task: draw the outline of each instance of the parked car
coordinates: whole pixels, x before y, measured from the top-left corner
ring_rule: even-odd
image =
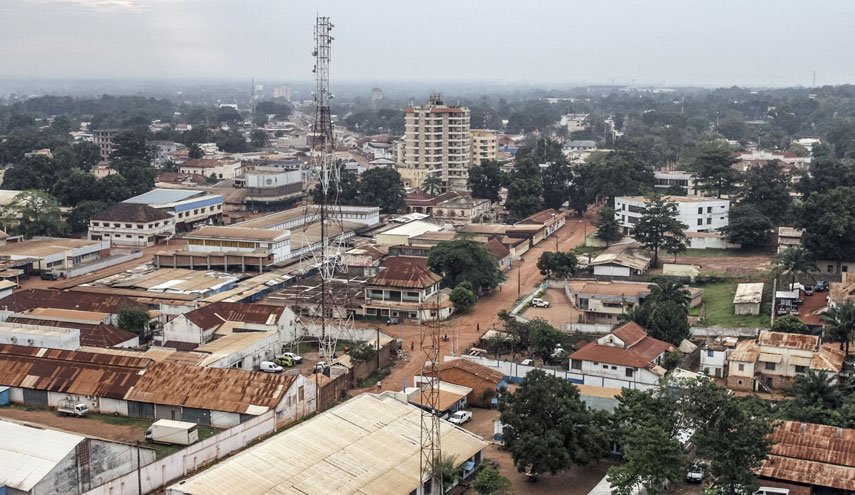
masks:
[[[705,471],[703,466],[694,462],[688,469],[686,476],[686,483],[701,483],[704,477]]]
[[[327,369],[329,368],[329,364],[327,362],[323,361],[318,361],[315,365],[313,369],[313,373],[323,373]]]
[[[815,287],[815,291],[818,292],[823,292],[828,291],[829,287],[828,282],[825,280],[818,280]]]
[[[280,373],[284,371],[283,367],[273,362],[269,361],[262,361],[259,367],[260,371],[268,373]]]
[[[387,320],[387,325],[394,325],[399,324],[401,323],[401,319],[397,317],[392,317]]]
[[[548,308],[550,305],[550,303],[540,298],[533,298],[531,304],[533,307],[544,308]]]
[[[301,363],[303,359],[302,356],[296,354],[291,352],[285,352],[279,357],[290,357],[294,362],[298,364]]]
[[[454,424],[461,425],[467,422],[472,419],[472,413],[468,411],[458,411],[451,415],[448,421]]]
[[[814,286],[810,285],[806,285],[805,287],[804,285],[804,291],[805,295],[810,296],[814,294]]]
[[[283,367],[292,367],[295,365],[295,361],[289,356],[284,355],[273,360],[274,363],[279,365]]]
[[[51,272],[43,272],[39,275],[42,280],[53,281],[58,280],[59,277],[57,273]]]

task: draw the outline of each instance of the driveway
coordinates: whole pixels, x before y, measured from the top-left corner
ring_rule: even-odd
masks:
[[[542,308],[530,306],[526,310],[522,316],[528,319],[541,318],[547,320],[554,327],[564,332],[567,323],[577,323],[579,320],[580,313],[571,302],[565,293],[563,289],[558,289],[550,288],[545,291],[541,298],[550,303],[550,308]]]

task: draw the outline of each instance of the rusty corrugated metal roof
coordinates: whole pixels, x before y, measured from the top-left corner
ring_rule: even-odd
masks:
[[[427,288],[435,284],[443,278],[425,267],[426,261],[424,258],[405,257],[392,257],[381,262],[381,270],[378,275],[368,280],[367,285],[406,288]]]
[[[139,305],[129,298],[107,294],[90,294],[82,292],[70,292],[47,289],[29,289],[14,293],[0,300],[0,308],[14,312],[22,312],[36,308],[50,308],[109,313],[114,314],[124,307],[138,307]]]
[[[186,366],[165,362],[151,364],[125,397],[126,400],[239,413],[249,413],[254,405],[264,408],[274,408],[279,404],[296,378],[290,375],[255,372],[226,368],[209,368]]]
[[[284,312],[285,308],[281,306],[258,304],[232,303],[225,302],[216,302],[189,312],[183,315],[196,325],[205,330],[217,327],[226,321],[261,324],[275,324]]]
[[[4,345],[0,347],[0,384],[9,386],[56,392],[121,399],[139,378],[141,372],[152,360],[131,357],[91,353],[87,352],[36,348],[23,346]]]
[[[855,429],[838,428],[830,426],[790,421],[786,421],[776,428],[770,437],[773,443],[769,455],[758,471],[759,475],[766,478],[776,479],[811,485],[848,490],[855,490]]]

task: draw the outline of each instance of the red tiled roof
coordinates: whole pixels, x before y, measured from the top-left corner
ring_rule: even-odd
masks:
[[[442,277],[430,271],[426,266],[426,258],[406,257],[396,257],[388,258],[381,263],[381,269],[379,274],[367,281],[367,285],[413,288],[426,288],[435,284],[440,281]]]
[[[553,209],[548,209],[536,213],[516,223],[519,224],[544,224],[559,216],[563,214]]]
[[[634,345],[649,335],[644,329],[634,321],[629,322],[625,323],[612,331],[611,333],[625,343],[629,347]]]
[[[509,256],[510,252],[507,247],[498,240],[494,238],[492,238],[487,241],[486,246],[489,251],[498,259],[496,260],[502,260]]]
[[[653,361],[663,353],[666,352],[673,347],[670,343],[666,342],[647,336],[639,342],[631,347],[631,350],[643,356],[649,361]]]
[[[120,309],[130,307],[140,307],[137,303],[126,297],[114,295],[94,294],[79,292],[70,292],[48,289],[29,289],[16,292],[0,300],[0,307],[7,311],[16,312],[22,312],[36,308],[51,308],[98,312],[116,314]]]
[[[471,374],[477,377],[497,384],[504,379],[504,374],[501,372],[466,359],[460,358],[438,364],[437,370],[440,371],[451,369],[458,369]]]
[[[102,221],[145,223],[162,220],[171,219],[172,215],[145,204],[129,203],[117,203],[93,216],[91,220]]]
[[[619,347],[597,345],[595,341],[568,356],[572,359],[587,361],[591,361],[597,363],[605,363],[640,368],[645,368],[650,364],[650,360],[632,350]]]

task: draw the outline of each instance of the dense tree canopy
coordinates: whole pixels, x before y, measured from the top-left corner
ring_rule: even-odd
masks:
[[[672,243],[677,247],[671,249],[676,250],[679,246],[687,244],[686,237],[684,231],[685,226],[677,220],[677,207],[675,203],[667,201],[657,193],[648,197],[640,219],[632,231],[632,237],[654,253],[653,266],[658,265],[660,249]]]
[[[506,177],[498,162],[485,160],[479,165],[471,167],[469,171],[468,185],[474,198],[488,199],[494,202],[498,202],[501,200],[499,193],[506,181]]]
[[[540,167],[532,157],[523,157],[517,161],[516,165],[508,180],[508,193],[505,205],[513,217],[520,220],[542,209],[542,201],[543,185]]]
[[[823,193],[815,192],[810,194],[801,209],[801,214],[796,225],[804,230],[802,244],[810,253],[814,259],[843,260],[855,260],[855,187],[836,187]]]
[[[504,280],[504,276],[499,269],[496,259],[484,244],[470,239],[457,239],[441,242],[431,249],[428,256],[428,267],[435,273],[443,275],[445,286],[456,287],[462,283],[468,282],[475,294],[495,289]]]
[[[731,207],[729,214],[729,224],[719,230],[727,236],[730,242],[736,243],[746,246],[755,246],[764,244],[769,241],[773,232],[775,226],[773,222],[766,216],[752,203],[744,203]]]

